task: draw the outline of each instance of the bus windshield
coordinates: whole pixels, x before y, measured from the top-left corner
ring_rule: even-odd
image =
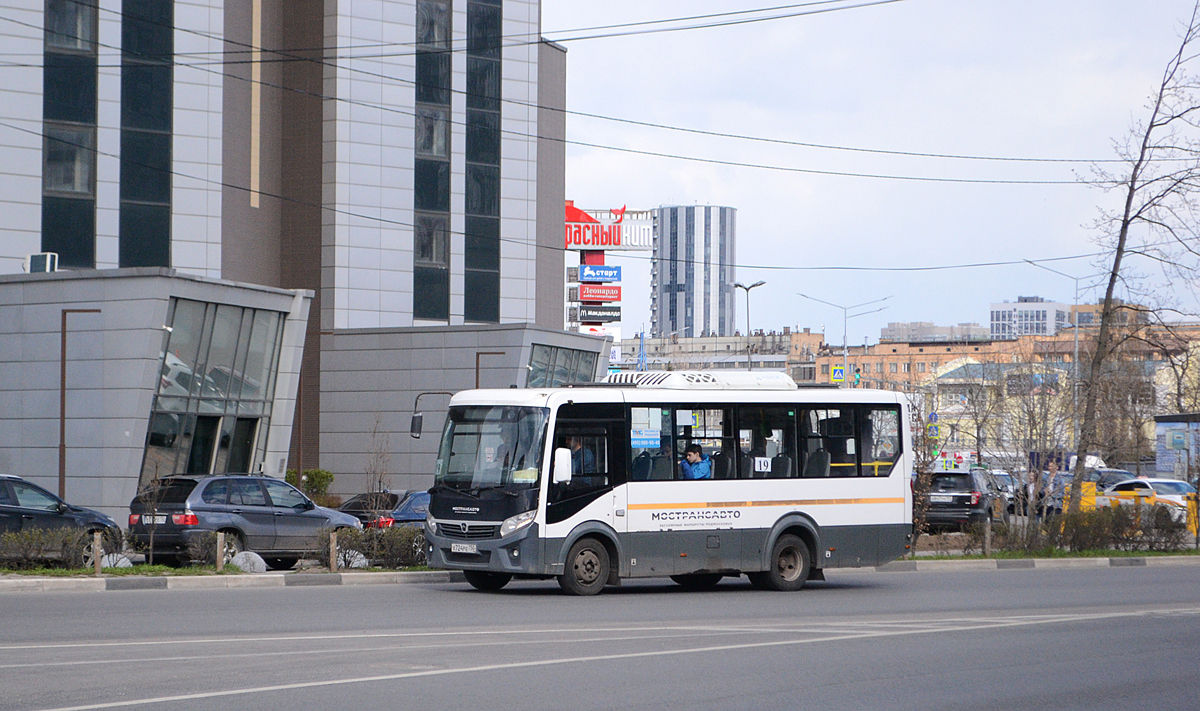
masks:
[[[439,450],[435,475],[435,486],[465,491],[495,488],[512,489],[534,488],[538,486],[543,445],[549,411],[545,408],[502,406],[474,406],[450,408]]]

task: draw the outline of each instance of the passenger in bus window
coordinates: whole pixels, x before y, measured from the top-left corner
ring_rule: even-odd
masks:
[[[709,457],[703,454],[703,448],[697,444],[691,444],[686,447],[684,457],[680,464],[681,478],[691,480],[712,478],[712,466]]]

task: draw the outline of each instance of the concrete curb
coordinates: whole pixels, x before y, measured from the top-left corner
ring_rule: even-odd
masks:
[[[89,592],[123,590],[188,590],[306,586],[390,584],[438,584],[466,581],[460,571],[415,571],[417,572],[361,573],[279,573],[197,576],[129,576],[98,578],[64,578],[28,577],[12,575],[0,576],[0,594],[10,592]]]
[[[1150,556],[1147,557],[1014,559],[968,560],[907,560],[895,561],[872,569],[877,572],[941,572],[975,570],[1046,569],[1066,569],[1124,567],[1159,567],[1200,566],[1200,556]]]
[[[412,572],[276,573],[199,576],[131,576],[100,578],[39,578],[0,574],[0,594],[10,592],[89,592],[123,590],[186,590],[277,587],[437,584],[464,582],[465,578],[461,571],[420,571]],[[1200,566],[1200,556],[1151,556],[1147,557],[966,560],[900,560],[872,568],[831,569],[829,573],[878,572],[944,572],[1027,569],[1071,569],[1090,568]]]

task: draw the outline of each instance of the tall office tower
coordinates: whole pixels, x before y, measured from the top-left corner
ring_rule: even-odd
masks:
[[[736,208],[714,206],[658,207],[656,219],[651,275],[651,336],[665,338],[675,333],[683,337],[706,336],[732,336],[735,330],[735,274]]]

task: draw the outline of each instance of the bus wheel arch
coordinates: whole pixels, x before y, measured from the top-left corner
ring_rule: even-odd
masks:
[[[613,529],[599,522],[592,521],[584,523],[572,530],[564,540],[559,555],[565,567],[570,565],[568,558],[571,548],[581,539],[585,537],[596,538],[605,548],[608,554],[610,571],[607,584],[616,585],[620,583],[621,567],[623,555],[619,542],[619,537]]]
[[[766,570],[771,568],[776,562],[771,558],[776,543],[781,536],[788,535],[796,536],[807,546],[810,565],[813,570],[817,570],[821,568],[818,552],[820,548],[820,528],[813,519],[804,513],[792,513],[783,517],[776,523],[767,539],[761,558],[762,569]]]

